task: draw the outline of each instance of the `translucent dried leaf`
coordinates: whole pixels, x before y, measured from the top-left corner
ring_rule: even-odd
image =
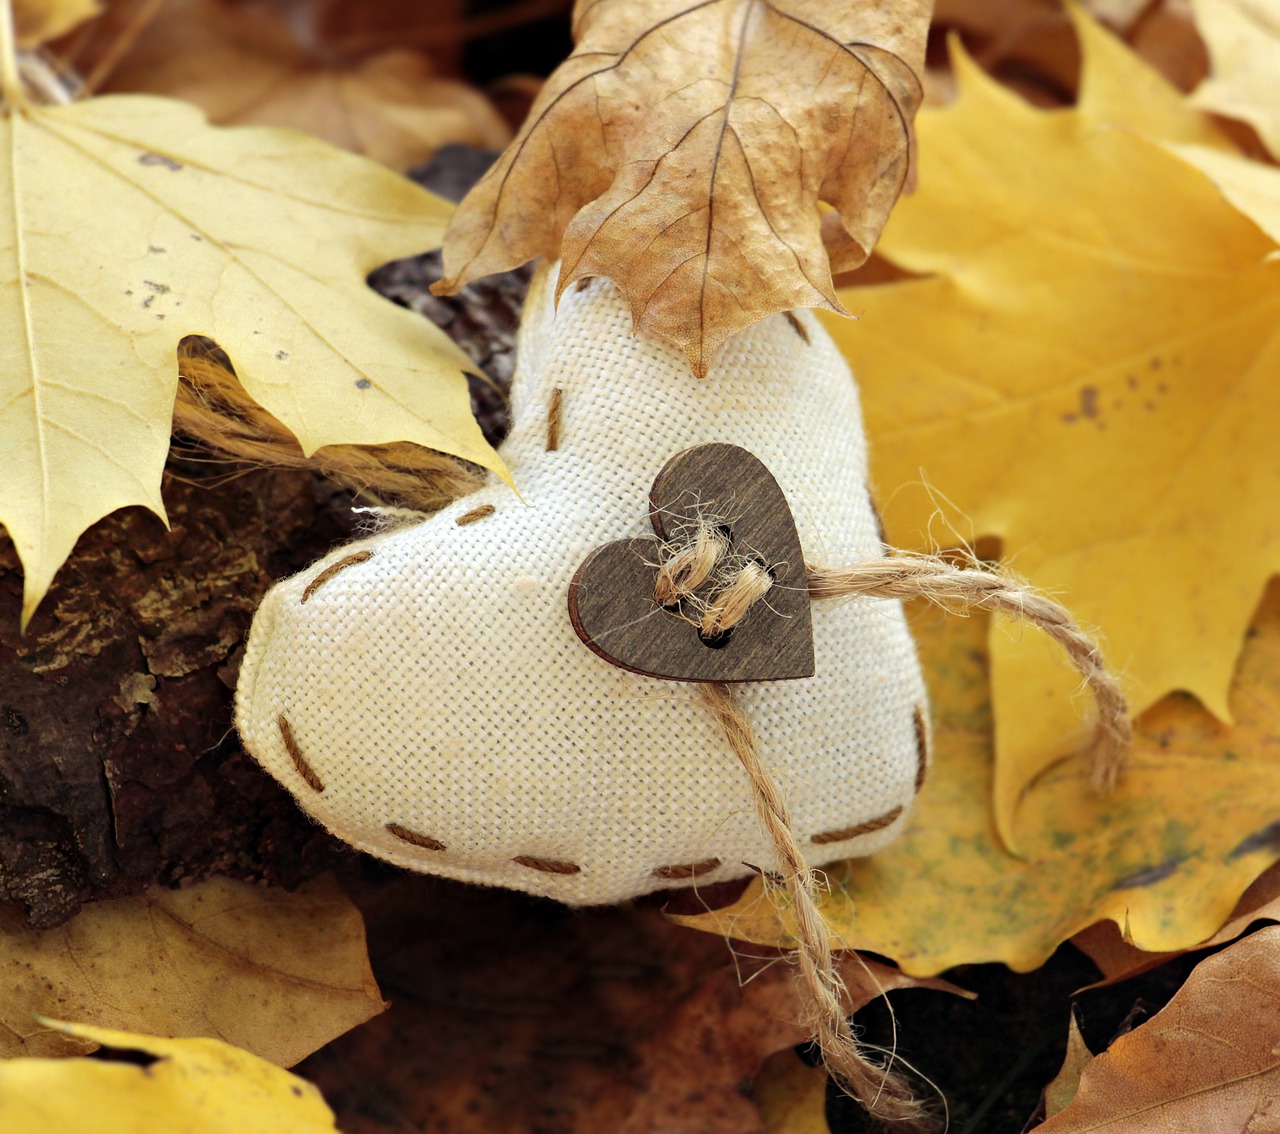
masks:
[[[861,0],[835,5],[819,0],[600,0],[579,4],[575,17],[576,52],[547,81],[517,139],[459,207],[446,236],[443,290],[453,291],[473,279],[543,256],[563,255],[560,290],[587,276],[607,276],[628,296],[638,330],[679,345],[700,377],[730,334],[776,311],[815,306],[841,311],[830,276],[864,261],[907,177],[911,120],[917,105],[929,3]],[[820,200],[836,210],[822,218]]]
[[[1062,1111],[1074,1098],[1078,1090],[1081,1076],[1094,1057],[1084,1040],[1080,1030],[1077,1016],[1074,1008],[1070,1016],[1067,1046],[1063,1064],[1055,1078],[1046,1086],[1044,1093],[1045,1117],[1050,1118]]]

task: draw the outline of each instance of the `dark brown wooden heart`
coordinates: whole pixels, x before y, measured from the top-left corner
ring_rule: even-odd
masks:
[[[753,557],[774,576],[771,589],[726,636],[712,643],[702,638],[697,627],[653,599],[661,545],[656,539],[640,538],[611,542],[596,549],[583,561],[570,584],[568,600],[572,624],[585,645],[608,662],[641,675],[683,681],[730,682],[777,680],[814,676],[815,670],[811,616],[803,554],[792,514],[779,485],[761,461],[744,448],[716,442],[685,450],[671,459],[658,474],[650,494],[650,523],[663,542],[707,517],[714,518],[728,537],[731,553]]]

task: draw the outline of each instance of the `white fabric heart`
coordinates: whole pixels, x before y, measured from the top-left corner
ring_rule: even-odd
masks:
[[[246,747],[328,830],[360,849],[411,869],[544,895],[575,905],[611,902],[689,881],[720,882],[774,864],[772,845],[757,825],[747,778],[694,685],[642,677],[614,667],[590,651],[573,631],[567,608],[568,583],[588,552],[607,541],[650,534],[647,493],[666,460],[690,446],[719,440],[744,447],[762,460],[783,488],[809,560],[840,565],[883,553],[867,488],[865,447],[855,384],[838,350],[811,314],[770,317],[732,339],[705,380],[694,380],[678,350],[634,337],[625,301],[605,280],[565,294],[556,313],[551,279],[530,293],[520,338],[511,435],[502,450],[522,496],[497,481],[417,525],[350,544],[270,592],[254,622],[238,688],[238,724]],[[925,695],[912,641],[897,602],[865,599],[813,605],[816,677],[738,686],[740,706],[755,727],[761,757],[784,787],[798,833],[812,864],[874,852],[898,833],[923,772]],[[562,406],[559,447],[546,450],[547,413],[556,389]]]

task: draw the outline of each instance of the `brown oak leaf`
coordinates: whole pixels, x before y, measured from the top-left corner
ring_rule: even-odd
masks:
[[[1199,1134],[1273,1134],[1280,1126],[1280,1024],[1280,926],[1261,930],[1201,963],[1167,1006],[1150,1020],[1120,1038],[1082,1070],[1074,1099],[1060,1112],[1036,1129],[1036,1134],[1165,1134],[1194,1130]]]
[[[930,7],[928,0],[851,0],[837,5],[821,0],[579,0],[574,14],[575,51],[545,85],[518,137],[454,215],[444,242],[446,277],[436,288],[447,295],[476,278],[543,256],[563,256],[560,291],[582,277],[607,276],[628,296],[637,329],[681,347],[696,375],[704,376],[718,349],[735,332],[777,311],[816,306],[843,313],[830,276],[864,262],[908,176],[912,119],[921,97],[919,80]]]

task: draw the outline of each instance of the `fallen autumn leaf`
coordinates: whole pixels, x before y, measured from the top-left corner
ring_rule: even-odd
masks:
[[[46,1021],[54,1030],[82,1044],[99,1045],[113,1058],[57,1060],[25,1058],[0,1061],[0,1127],[8,1134],[171,1134],[324,1134],[336,1131],[332,1113],[314,1086],[228,1043],[210,1039],[169,1039],[86,1025]]]
[[[921,114],[921,190],[898,209],[879,250],[896,264],[928,278],[843,292],[859,321],[828,323],[862,382],[873,468],[891,543],[912,547],[976,535],[998,537],[1015,569],[1068,604],[1084,624],[1100,628],[1109,663],[1123,674],[1136,713],[1173,690],[1188,690],[1223,720],[1231,719],[1227,692],[1244,632],[1270,574],[1280,566],[1280,519],[1271,504],[1280,482],[1271,422],[1280,384],[1280,263],[1269,258],[1277,246],[1200,174],[1147,138],[1220,147],[1226,143],[1206,119],[1114,39],[1078,15],[1085,60],[1079,108],[1051,113],[1034,110],[957,57],[960,100],[950,108]],[[1021,793],[1052,763],[1087,743],[1091,729],[1072,704],[1077,680],[1051,645],[1033,633],[1009,635],[1002,625],[991,641],[997,748],[996,810],[1001,835],[1011,840]],[[950,533],[937,520],[939,494],[969,521]]]
[[[576,52],[549,78],[515,141],[460,206],[445,237],[446,294],[481,276],[540,257],[563,258],[558,290],[592,275],[612,279],[628,298],[637,330],[679,345],[700,377],[729,336],[774,312],[813,306],[841,311],[830,277],[865,261],[906,179],[929,7],[923,0],[902,0],[890,7],[868,0],[833,7],[822,0],[648,0],[580,3],[575,13]],[[822,217],[818,202],[835,210]]]
[[[1211,62],[1211,75],[1193,92],[1192,101],[1205,109],[1245,121],[1254,127],[1273,157],[1280,156],[1280,108],[1276,96],[1277,75],[1280,70],[1280,10],[1272,0],[1192,0],[1196,24],[1207,45]]]
[[[212,0],[168,0],[159,16],[150,23],[112,72],[103,90],[157,94],[187,100],[201,107],[215,124],[281,126],[298,129],[402,171],[426,160],[444,144],[461,144],[498,149],[511,139],[509,130],[483,94],[461,83],[439,78],[426,54],[400,47],[348,59],[297,31],[297,16],[269,3],[239,3],[232,6]]]
[[[809,1038],[792,965],[768,952],[732,950],[725,941],[673,927],[652,903],[579,910],[486,888],[464,887],[406,874],[356,894],[368,922],[371,954],[392,1007],[386,1014],[322,1049],[300,1069],[342,1112],[344,1134],[386,1134],[388,1124],[439,1131],[517,1134],[647,1134],[684,1128],[702,1134],[761,1134],[759,1113],[744,1088],[768,1055]],[[884,990],[926,987],[960,993],[948,982],[919,982],[878,961],[850,959],[842,967],[853,1008],[867,1003]]]
[[[369,967],[361,916],[330,879],[314,882],[294,893],[219,878],[180,891],[154,889],[145,896],[93,903],[67,924],[45,932],[25,929],[15,908],[0,908],[0,973],[10,974],[9,991],[0,1012],[0,1057],[67,1055],[84,1050],[84,1043],[38,1024],[37,1015],[73,1016],[90,1023],[168,1036],[213,1036],[281,1066],[290,1066],[335,1037],[383,1012],[384,1004]]]
[[[1150,1020],[1120,1038],[1083,1068],[1075,1096],[1065,1109],[1036,1128],[1037,1134],[1103,1134],[1167,1134],[1191,1130],[1201,1134],[1264,1134],[1280,1129],[1280,1054],[1280,926],[1263,929],[1200,964],[1167,1006]]]
[[[176,350],[184,335],[210,335],[230,354],[247,393],[295,433],[306,454],[328,444],[412,441],[501,471],[503,467],[471,415],[464,371],[474,367],[466,355],[435,327],[367,289],[363,275],[391,257],[437,244],[449,206],[390,171],[301,134],[265,128],[214,129],[189,105],[145,96],[113,96],[55,108],[26,107],[10,74],[0,115],[0,262],[6,265],[0,292],[0,515],[25,565],[24,624],[84,528],[117,508],[139,503],[164,516],[159,490],[177,384]]]

